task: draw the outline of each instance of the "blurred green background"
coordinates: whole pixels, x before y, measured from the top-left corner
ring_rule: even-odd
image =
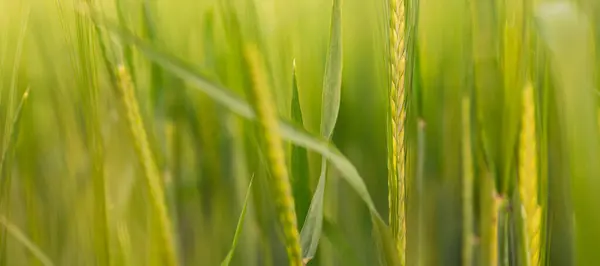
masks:
[[[3,191],[1,213],[21,229],[58,265],[91,265],[95,264],[93,203],[92,160],[86,134],[85,89],[78,84],[78,44],[75,23],[84,2],[40,0],[4,1],[0,2],[0,84],[1,90],[0,133],[7,127],[18,102],[26,89],[30,88],[30,95],[23,109],[13,159],[4,171],[12,177],[7,191]],[[244,135],[245,122],[215,104],[201,93],[187,88],[184,82],[159,69],[153,69],[150,63],[133,49],[133,56],[138,98],[158,164],[165,178],[170,210],[177,228],[177,236],[182,262],[186,265],[218,265],[229,249],[250,176],[256,179],[241,240],[232,265],[283,265],[286,260],[264,182],[265,168],[256,149],[256,141]],[[385,120],[387,73],[385,57],[385,11],[383,2],[348,0],[343,3],[344,72],[340,115],[333,141],[351,160],[361,173],[382,216],[387,217]],[[261,40],[273,79],[273,91],[280,114],[289,118],[292,83],[292,62],[296,60],[299,94],[305,129],[318,134],[320,121],[321,91],[329,33],[331,1],[237,1],[230,1],[240,21],[244,38]],[[161,247],[153,237],[148,196],[143,186],[141,171],[126,130],[126,122],[119,116],[117,100],[101,60],[99,49],[96,45],[92,63],[99,69],[99,112],[104,150],[104,158],[111,253],[117,262],[127,261],[132,265],[162,265],[157,249]],[[224,13],[229,12],[220,1],[148,1],[156,34],[154,43],[162,49],[200,68],[212,71],[218,81],[243,95],[242,66]],[[325,232],[314,265],[368,265],[377,263],[368,211],[348,185],[335,177],[328,179]],[[120,1],[94,1],[102,14],[114,21],[118,21],[117,2],[122,10],[126,28],[144,37],[143,1],[124,0]],[[1,265],[34,265],[35,261],[22,245],[10,237],[6,237],[6,256],[0,260]],[[310,191],[316,186],[321,157],[310,152]],[[297,200],[308,204],[311,193]],[[123,59],[123,54],[114,52],[115,61]],[[117,46],[121,44],[111,36],[108,41]]]

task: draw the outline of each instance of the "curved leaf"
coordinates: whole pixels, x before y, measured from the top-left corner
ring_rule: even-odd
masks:
[[[333,133],[339,112],[340,104],[343,62],[342,53],[342,39],[341,0],[334,0],[332,10],[330,41],[326,63],[322,94],[321,128],[321,136],[329,141]],[[305,263],[314,257],[317,250],[322,231],[323,221],[324,196],[327,174],[327,161],[323,157],[321,171],[317,187],[312,199],[308,214],[300,234],[302,247],[303,257]]]
[[[313,195],[308,213],[303,227],[300,233],[300,237],[303,259],[305,263],[313,258],[317,250],[320,237],[322,232],[323,221],[324,194],[326,181],[327,165],[326,161],[324,158],[322,161],[321,171],[317,187]]]
[[[297,216],[297,223],[299,228],[303,228],[304,219],[308,212],[310,202],[309,171],[308,173],[309,166],[306,148],[293,145],[291,153],[291,179],[294,199]],[[303,127],[303,119],[299,99],[298,87],[297,85],[295,60],[293,66],[292,87],[291,117],[294,123],[300,127]]]
[[[342,73],[343,64],[342,41],[342,13],[341,4],[342,0],[333,0],[330,37],[329,46],[326,62],[324,79],[323,84],[321,122],[321,135],[326,139],[330,139],[333,133],[339,112],[341,95]]]

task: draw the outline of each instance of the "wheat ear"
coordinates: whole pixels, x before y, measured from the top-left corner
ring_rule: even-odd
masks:
[[[267,158],[271,173],[272,188],[279,221],[283,229],[285,244],[290,266],[299,266],[303,265],[300,246],[295,207],[286,165],[283,145],[279,130],[276,110],[269,90],[268,81],[264,71],[264,64],[257,48],[250,46],[245,49],[245,54],[251,74],[252,84],[252,88],[249,92],[250,99],[253,104],[258,117],[259,125],[263,138],[267,152]]]
[[[390,108],[389,112],[390,120],[390,144],[388,168],[389,174],[388,179],[389,190],[390,226],[399,251],[402,259],[405,249],[406,234],[405,211],[405,158],[406,148],[404,136],[405,134],[404,127],[406,118],[405,101],[405,89],[404,85],[405,75],[405,11],[404,0],[390,0],[390,31],[389,35],[390,43],[390,70],[391,84],[389,92]]]

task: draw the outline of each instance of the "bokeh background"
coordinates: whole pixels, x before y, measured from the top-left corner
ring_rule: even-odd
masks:
[[[23,93],[29,88],[29,98],[23,107],[18,136],[10,163],[4,168],[3,179],[11,175],[9,184],[1,194],[1,213],[21,229],[58,265],[94,265],[96,258],[94,243],[93,164],[87,137],[86,89],[78,83],[80,59],[75,22],[82,13],[85,1],[42,0],[4,1],[0,2],[0,94],[0,133],[7,127]],[[244,135],[245,122],[217,105],[201,93],[189,88],[186,83],[159,69],[155,68],[133,48],[136,88],[144,120],[157,161],[165,178],[170,210],[177,228],[177,235],[182,261],[186,265],[218,265],[229,250],[249,180],[254,175],[252,198],[233,265],[283,265],[286,260],[270,198],[265,187],[265,167],[257,150],[256,141]],[[342,152],[350,158],[362,175],[382,216],[387,218],[387,192],[385,119],[387,78],[385,39],[387,21],[384,2],[348,0],[343,3],[343,29],[344,59],[341,109],[333,140]],[[300,101],[306,129],[315,134],[319,132],[321,96],[331,17],[331,1],[251,1],[231,1],[246,39],[260,39],[272,74],[273,91],[280,116],[289,117],[292,87],[292,66],[295,58]],[[148,195],[144,188],[141,171],[123,118],[119,116],[117,99],[100,56],[99,48],[95,44],[95,50],[86,63],[96,65],[99,87],[99,112],[104,150],[104,158],[111,252],[115,260],[133,265],[161,265],[156,237],[152,229]],[[244,95],[242,76],[244,70],[223,13],[229,12],[221,1],[148,1],[155,32],[155,45],[197,67],[212,72],[219,82]],[[368,210],[351,189],[332,172],[327,184],[324,235],[314,265],[371,265],[377,263]],[[119,21],[117,7],[121,8],[126,28],[145,38],[143,1],[124,0],[120,1],[94,1],[99,11],[114,22]],[[6,251],[0,265],[35,265],[36,261],[16,239],[4,237]],[[314,192],[320,168],[320,156],[309,152],[309,189]],[[114,49],[114,62],[122,60],[123,54],[120,49]],[[311,193],[298,200],[308,204]],[[120,48],[114,36],[108,41]]]

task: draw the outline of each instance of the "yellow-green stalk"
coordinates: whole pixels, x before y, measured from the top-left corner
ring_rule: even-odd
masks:
[[[473,206],[473,160],[471,143],[470,124],[470,102],[468,97],[463,98],[462,107],[463,133],[462,148],[463,186],[462,184],[463,202],[463,245],[462,254],[463,266],[467,266],[472,265],[473,251],[473,240],[474,236],[472,231],[474,227]]]
[[[252,84],[252,88],[249,92],[250,99],[256,112],[260,128],[267,153],[267,161],[270,168],[272,179],[272,188],[279,221],[283,229],[285,244],[290,266],[299,266],[303,265],[300,247],[299,236],[293,197],[292,196],[291,187],[285,162],[284,150],[279,130],[276,111],[269,88],[267,78],[264,71],[265,67],[260,54],[258,50],[252,46],[248,46],[245,50],[245,54],[251,74]]]
[[[480,220],[481,250],[482,254],[480,264],[485,265],[494,266],[498,265],[498,224],[499,212],[502,201],[502,198],[498,195],[493,177],[489,170],[485,170],[481,177],[480,198],[481,209],[480,212]]]
[[[166,205],[164,189],[159,171],[152,154],[145,129],[143,123],[131,78],[126,68],[122,65],[120,65],[117,72],[118,88],[118,93],[121,100],[136,153],[141,164],[146,183],[147,188],[151,198],[151,203],[155,213],[159,228],[158,229],[163,246],[164,258],[167,266],[177,266],[177,259],[175,251],[175,244],[171,229],[172,228]]]
[[[523,209],[522,209],[525,222],[526,236],[528,258],[528,265],[539,265],[540,246],[541,208],[538,202],[538,184],[537,161],[536,153],[537,149],[536,141],[534,92],[531,84],[528,84],[523,92],[523,111],[521,125],[519,152],[519,189]]]
[[[390,106],[389,113],[389,134],[391,135],[388,154],[388,171],[389,207],[389,220],[391,229],[401,258],[404,258],[406,229],[405,216],[405,153],[406,149],[404,137],[404,126],[406,117],[405,104],[405,90],[404,85],[405,75],[405,11],[404,0],[389,0],[390,7],[390,31],[389,35],[390,61],[389,65],[391,81],[389,93]],[[400,263],[404,264],[404,260]]]

